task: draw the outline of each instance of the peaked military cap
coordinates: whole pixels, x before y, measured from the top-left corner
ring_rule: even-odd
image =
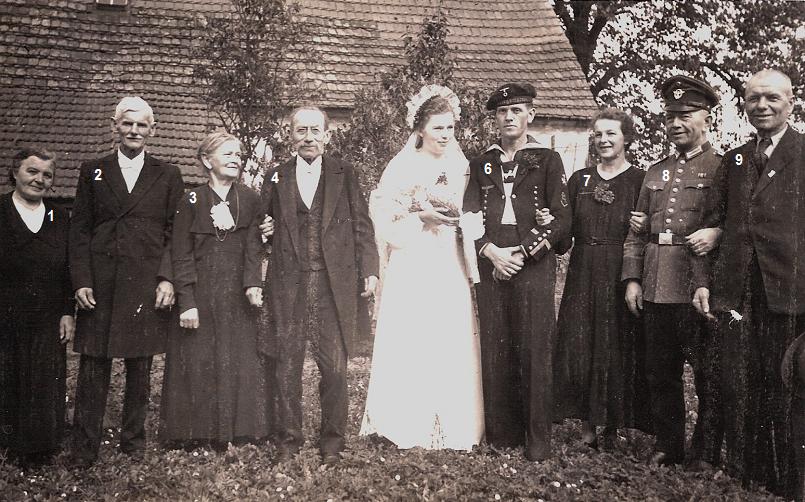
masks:
[[[506,106],[514,104],[526,103],[531,104],[536,96],[536,89],[530,84],[526,83],[522,84],[514,83],[509,83],[501,86],[492,93],[486,104],[486,109],[491,111],[500,106]]]
[[[661,87],[661,93],[664,100],[665,110],[685,112],[684,111],[709,110],[718,104],[719,100],[718,96],[714,89],[705,82],[685,75],[675,75],[664,81]]]

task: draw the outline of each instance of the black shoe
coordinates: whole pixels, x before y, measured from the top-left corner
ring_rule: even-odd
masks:
[[[651,457],[648,462],[649,465],[658,466],[670,466],[675,465],[680,463],[679,460],[672,457],[668,454],[662,451],[655,451]]]
[[[339,452],[322,452],[321,457],[322,455],[322,465],[334,465],[340,462],[342,458]]]
[[[587,447],[597,451],[599,450],[599,446],[598,437],[596,434],[591,441],[589,441],[582,439],[582,444]]]
[[[548,449],[543,448],[539,449],[535,448],[532,449],[526,448],[524,452],[524,455],[526,459],[532,462],[541,462],[553,457],[549,447]]]

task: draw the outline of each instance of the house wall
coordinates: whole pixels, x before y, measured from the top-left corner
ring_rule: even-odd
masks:
[[[572,173],[585,167],[589,152],[589,131],[586,121],[558,120],[541,119],[538,116],[530,126],[530,132],[540,144],[558,151],[562,159],[566,177],[569,178]]]

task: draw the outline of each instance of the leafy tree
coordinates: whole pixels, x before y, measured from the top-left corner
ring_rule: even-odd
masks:
[[[200,98],[217,114],[227,131],[239,137],[243,143],[245,159],[256,161],[258,167],[262,159],[258,157],[258,143],[264,139],[273,150],[282,145],[282,119],[293,104],[293,96],[305,95],[301,90],[303,85],[296,63],[304,53],[305,28],[294,17],[299,11],[297,4],[287,5],[284,0],[232,0],[232,10],[226,15],[209,15],[203,18],[203,28],[198,36],[194,50],[194,79],[199,86]],[[254,168],[250,175],[255,175],[260,168]]]
[[[804,99],[801,77],[804,64],[801,55],[803,51],[802,25],[805,20],[805,3],[768,0],[747,0],[740,2],[724,2],[717,0],[655,0],[650,2],[554,0],[554,9],[562,22],[567,36],[590,83],[592,92],[600,104],[617,106],[632,113],[643,132],[635,150],[636,157],[646,162],[659,157],[669,149],[658,108],[651,103],[658,97],[657,85],[670,75],[682,72],[705,79],[722,92],[723,102],[742,108],[744,83],[750,74],[765,67],[775,67],[787,73],[793,80],[799,103]],[[724,120],[725,110],[716,108],[715,117],[716,144],[723,147],[738,142],[742,133],[737,124]],[[795,121],[802,122],[805,118],[801,105],[795,108]]]

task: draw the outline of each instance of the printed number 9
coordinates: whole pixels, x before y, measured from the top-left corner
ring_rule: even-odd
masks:
[[[667,170],[663,170],[662,175],[662,181],[666,181],[665,182],[669,181],[670,177],[670,173],[669,170],[665,169]]]
[[[741,153],[735,155],[735,162],[737,166],[741,166],[743,163],[743,157]]]
[[[484,173],[488,175],[492,173],[492,168],[491,163],[486,163],[484,166]]]

